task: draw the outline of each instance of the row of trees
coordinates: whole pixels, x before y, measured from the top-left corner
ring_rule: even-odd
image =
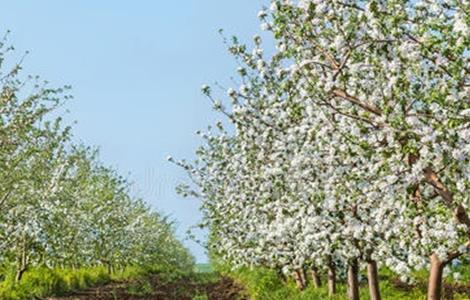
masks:
[[[53,268],[61,267],[80,268],[105,265],[111,273],[114,269],[132,265],[155,266],[171,266],[175,268],[186,268],[193,263],[192,257],[174,236],[172,222],[149,208],[145,203],[129,195],[129,182],[110,168],[106,167],[97,160],[97,152],[91,148],[72,145],[70,127],[64,126],[59,114],[59,108],[70,96],[66,94],[69,87],[53,89],[36,77],[23,78],[20,73],[21,67],[9,63],[13,48],[7,46],[3,39],[0,49],[0,107],[0,219],[0,263],[3,270],[16,269],[16,280],[20,280],[28,268],[42,266]]]
[[[208,86],[202,88],[217,110],[227,117],[228,130],[220,123],[201,134],[205,144],[198,149],[196,162],[173,161],[188,171],[193,184],[180,186],[179,192],[202,198],[206,226],[210,228],[212,251],[234,266],[266,266],[294,274],[300,288],[305,286],[303,270],[308,265],[318,285],[318,270],[327,270],[331,295],[335,292],[335,279],[338,273],[347,274],[349,299],[358,299],[358,271],[367,265],[371,299],[380,299],[377,267],[388,266],[407,281],[416,270],[429,269],[428,299],[440,299],[443,276],[448,265],[468,251],[470,240],[469,192],[470,186],[470,2],[466,0],[415,1],[401,0],[330,0],[273,0],[270,8],[259,13],[263,29],[273,33],[276,49],[271,56],[265,55],[260,36],[255,36],[252,52],[235,38],[228,47],[239,63],[239,87],[227,91],[229,103],[216,99]]]

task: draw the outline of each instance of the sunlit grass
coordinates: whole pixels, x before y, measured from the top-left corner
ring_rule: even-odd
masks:
[[[196,264],[195,267],[195,271],[198,273],[208,273],[213,272],[213,268],[212,268],[211,264],[207,263],[202,263],[204,264]]]
[[[257,269],[253,270],[247,269],[243,269],[233,272],[228,273],[245,287],[249,295],[255,300],[323,300],[327,299],[338,300],[347,300],[347,288],[344,282],[337,283],[337,294],[333,297],[329,298],[327,288],[324,281],[322,287],[317,289],[311,285],[304,291],[299,291],[296,287],[293,281],[284,282],[280,278],[274,271],[266,269]],[[381,281],[380,286],[383,300],[415,300],[426,299],[425,282],[425,274],[419,274],[420,284],[415,288],[408,290],[397,288],[393,283],[397,276],[387,270],[382,270],[380,275]],[[369,299],[369,293],[366,279],[363,273],[360,291],[361,299]],[[460,300],[470,300],[470,295],[453,294],[453,299]],[[465,279],[470,272],[467,268],[460,269]],[[448,281],[453,282],[449,277]]]

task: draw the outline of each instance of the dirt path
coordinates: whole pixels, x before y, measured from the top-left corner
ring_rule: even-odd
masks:
[[[217,281],[202,283],[190,278],[185,278],[175,282],[167,283],[163,283],[156,278],[153,278],[141,285],[141,284],[134,282],[112,283],[105,286],[93,288],[85,291],[75,293],[66,297],[52,297],[47,300],[147,300],[191,300],[195,298],[199,300],[247,300],[248,298],[244,296],[243,289],[229,278],[223,277]]]

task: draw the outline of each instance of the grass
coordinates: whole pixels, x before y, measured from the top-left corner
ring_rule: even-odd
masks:
[[[127,290],[130,295],[141,296],[147,296],[153,294],[154,292],[153,286],[148,278],[140,278],[131,282]]]
[[[266,269],[243,269],[230,273],[229,275],[245,286],[246,290],[253,300],[321,300],[329,299],[336,300],[347,300],[346,289],[346,284],[343,282],[338,283],[338,292],[336,296],[329,298],[327,289],[324,282],[322,288],[316,289],[311,285],[304,291],[299,291],[296,287],[293,281],[283,282],[274,271]],[[415,300],[426,299],[425,289],[420,288],[415,288],[410,290],[398,289],[392,282],[396,276],[386,270],[382,270],[381,275],[381,289],[382,299],[387,300]],[[368,288],[365,276],[362,276],[361,287],[360,289],[361,299],[369,299]],[[456,293],[452,299],[457,300],[469,300],[470,296]]]
[[[151,272],[156,272],[158,271],[146,269],[139,267],[129,267],[112,275],[109,275],[106,268],[100,267],[77,269],[76,270],[65,268],[51,269],[45,267],[41,268],[32,268],[27,271],[20,282],[15,282],[14,277],[14,271],[3,270],[2,274],[6,274],[3,281],[0,282],[0,299],[5,300],[20,300],[42,298],[49,296],[62,296],[77,291],[85,290],[92,287],[104,285],[113,281],[123,281],[130,280],[129,293],[137,295],[144,295],[152,293],[151,286],[146,277]]]
[[[60,296],[72,291],[79,290],[83,290],[95,285],[100,285],[108,282],[112,279],[107,273],[105,268],[96,267],[98,268],[78,269],[79,270],[66,269],[58,269],[38,268],[30,270],[24,274],[23,279],[18,283],[15,282],[13,272],[8,273],[4,281],[0,283],[0,299],[9,300],[16,300],[40,298],[52,295]]]
[[[193,297],[192,300],[209,300],[208,296],[206,295],[197,295]]]
[[[202,289],[191,289],[193,285],[203,286],[217,282],[220,278],[219,273],[209,264],[197,264],[193,273],[168,272],[164,270],[131,267],[110,276],[105,268],[100,267],[74,270],[70,269],[59,269],[37,268],[28,270],[20,283],[14,283],[14,272],[2,272],[6,275],[0,283],[0,300],[18,300],[40,298],[48,296],[61,296],[74,291],[85,290],[94,286],[104,285],[112,281],[125,281],[129,283],[127,290],[129,295],[146,296],[154,292],[151,280],[154,273],[158,275],[159,280],[172,283],[181,282],[181,285],[177,284],[174,291],[175,295],[184,295],[190,297],[194,300],[205,300],[209,298]],[[275,271],[267,269],[250,269],[246,268],[235,271],[220,270],[223,274],[227,274],[244,287],[253,300],[322,300],[326,299],[339,300],[346,300],[346,286],[344,282],[338,282],[338,294],[332,298],[328,298],[328,291],[323,281],[323,287],[316,289],[311,285],[304,291],[299,291],[292,280],[284,282]],[[396,279],[396,275],[384,268],[380,273],[381,292],[383,300],[416,300],[425,299],[425,288],[426,272],[417,273],[420,283],[417,288],[409,289],[398,288],[393,283]],[[462,282],[467,283],[470,278],[470,267],[460,266],[453,269],[461,274]],[[369,299],[367,283],[363,273],[360,290],[361,299]],[[470,300],[470,296],[462,294],[454,293],[452,300]],[[447,284],[456,282],[449,276],[446,280]],[[325,280],[324,273],[321,279]]]
[[[202,263],[200,264],[196,264],[195,268],[195,272],[198,273],[210,273],[214,271],[211,265],[212,264],[206,263]]]

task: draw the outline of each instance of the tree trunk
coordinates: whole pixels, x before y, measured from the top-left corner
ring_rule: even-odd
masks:
[[[26,240],[24,237],[23,242],[23,246],[21,251],[21,256],[18,261],[17,270],[16,277],[15,275],[15,280],[16,282],[20,282],[22,278],[28,267],[29,262],[29,258],[26,252]]]
[[[15,280],[16,282],[20,282],[23,276],[26,271],[26,267],[22,267],[21,269],[17,270],[16,277],[15,275]]]
[[[352,261],[351,260],[348,270],[348,299],[351,300],[358,300],[360,299],[359,295],[359,291],[358,272],[359,274],[358,260],[356,259]]]
[[[287,278],[283,271],[281,270],[283,269],[279,269],[278,268],[277,273],[282,282],[286,283],[287,282]]]
[[[306,288],[308,284],[307,280],[307,276],[306,271],[303,267],[301,270],[300,268],[301,279],[303,283],[303,284]]]
[[[302,291],[305,290],[306,287],[305,282],[302,277],[303,270],[299,269],[294,272],[294,278],[297,288]]]
[[[336,271],[334,263],[330,262],[328,266],[328,288],[329,296],[332,297],[336,294]]]
[[[15,279],[16,282],[20,282],[22,278],[25,271],[25,269],[21,269],[19,270],[18,270],[16,274]]]
[[[321,286],[321,279],[317,268],[315,267],[317,266],[312,266],[310,272],[311,270],[312,281],[315,288],[320,288]]]
[[[429,277],[428,288],[428,293],[427,300],[441,300],[443,271],[446,263],[442,262],[436,254],[432,254],[431,259],[431,268]]]
[[[381,300],[381,296],[380,292],[379,281],[377,265],[376,261],[372,260],[371,260],[369,261],[368,262],[367,270],[368,276],[368,282],[369,286],[370,298],[372,300]]]

